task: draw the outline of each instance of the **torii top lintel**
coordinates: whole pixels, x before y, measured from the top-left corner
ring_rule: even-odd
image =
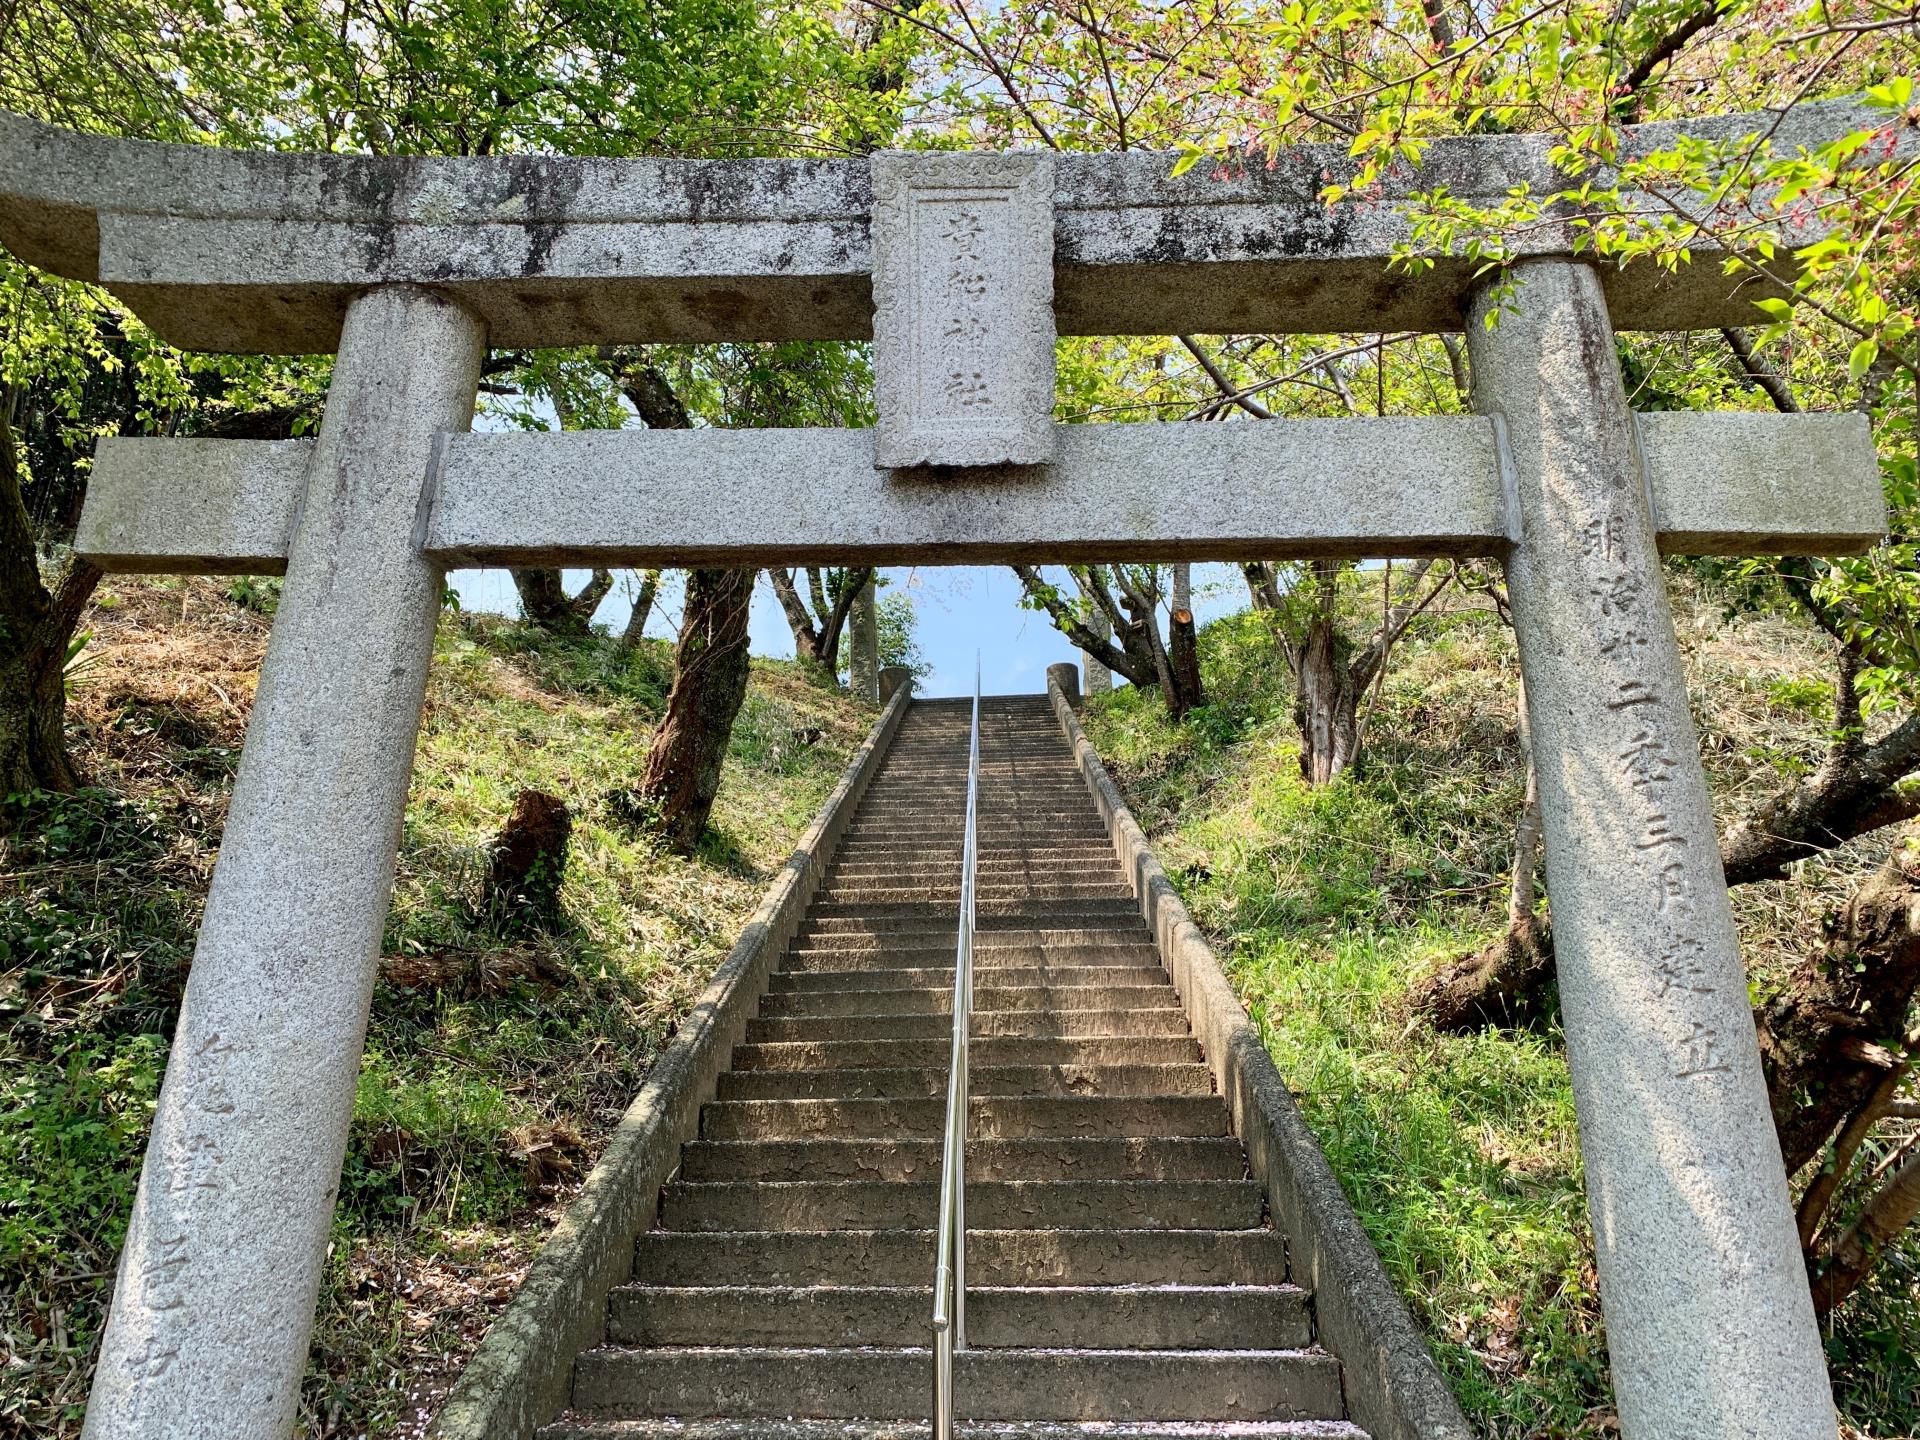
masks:
[[[493,345],[867,338],[872,332],[871,179],[867,160],[362,157],[230,150],[97,138],[0,114],[0,240],[19,258],[65,276],[103,283],[167,340],[195,350],[314,354],[335,350],[348,298],[371,285],[413,282],[444,289],[484,319]],[[1327,179],[1353,170],[1341,145],[1292,146],[1226,174],[1203,164],[1175,180],[1169,155],[1061,154],[1054,165],[1054,307],[1059,334],[1139,334],[1460,329],[1475,262],[1439,253],[1420,275],[1394,273],[1387,263],[1410,236],[1398,199],[1443,185],[1454,195],[1491,204],[1522,184],[1550,193],[1560,182],[1549,160],[1550,135],[1473,136],[1433,142],[1417,171],[1393,178],[1371,200],[1327,206],[1318,196]],[[1666,274],[1650,264],[1606,272],[1609,309],[1619,329],[1684,329],[1748,323],[1761,288],[1728,280],[1712,262]],[[1866,109],[1844,102],[1631,129],[1624,153],[1648,153],[1685,133],[1728,140],[1771,132],[1776,153],[1877,123]],[[1574,230],[1563,223],[1530,230],[1517,245],[1528,256],[1570,253]]]

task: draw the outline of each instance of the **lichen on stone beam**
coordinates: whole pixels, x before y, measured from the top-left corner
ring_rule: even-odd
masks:
[[[274,353],[331,352],[350,295],[372,283],[421,283],[446,289],[485,322],[494,346],[868,338],[871,332],[871,187],[866,160],[366,157],[224,150],[83,136],[0,115],[0,239],[23,261],[112,289],[165,338],[190,349]],[[1250,163],[1172,175],[1173,156],[1145,154],[1059,156],[1054,191],[1054,304],[1060,334],[1321,333],[1363,329],[1459,330],[1475,264],[1437,249],[1421,274],[1392,273],[1389,262],[1412,237],[1402,201],[1440,187],[1466,202],[1499,203],[1516,184],[1549,194],[1557,186],[1550,135],[1437,139],[1418,165],[1363,201],[1321,202],[1322,177],[1348,177],[1355,164],[1340,145],[1294,145]],[[1708,256],[1670,276],[1651,264],[1610,269],[1603,279],[1614,323],[1623,329],[1703,328],[1746,323],[1759,290],[1735,283]],[[1770,112],[1630,128],[1623,145],[1627,156],[1670,144],[1681,133],[1721,139],[1771,132],[1776,153],[1878,122],[1872,111],[1841,101],[1798,107],[1781,122]],[[1571,254],[1572,227],[1544,224],[1517,238],[1522,255]],[[1920,133],[1905,131],[1899,144],[1920,149]]]

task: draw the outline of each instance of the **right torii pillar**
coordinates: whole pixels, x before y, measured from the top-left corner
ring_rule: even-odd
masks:
[[[1510,549],[1506,564],[1544,821],[1559,984],[1617,1404],[1624,1436],[1645,1440],[1834,1440],[1837,1423],[1764,1081],[1746,981],[1655,540],[1653,516],[1598,274],[1582,263],[1542,260],[1518,265],[1496,325],[1485,324],[1499,297],[1482,293],[1467,319],[1476,407],[1493,419],[1508,496]]]

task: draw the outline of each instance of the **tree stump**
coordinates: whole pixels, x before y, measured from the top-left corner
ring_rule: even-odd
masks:
[[[511,815],[492,844],[487,889],[489,909],[504,922],[527,922],[550,928],[559,918],[559,898],[572,822],[568,807],[558,796],[528,788],[518,793]]]

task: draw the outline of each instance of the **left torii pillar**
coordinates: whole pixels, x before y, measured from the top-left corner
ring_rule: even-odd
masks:
[[[444,577],[419,548],[430,456],[437,434],[469,429],[486,342],[483,324],[430,290],[398,285],[365,292],[348,309],[321,430],[292,534],[286,575],[154,1123],[85,1422],[84,1440],[285,1440],[293,1425],[351,1113]]]

